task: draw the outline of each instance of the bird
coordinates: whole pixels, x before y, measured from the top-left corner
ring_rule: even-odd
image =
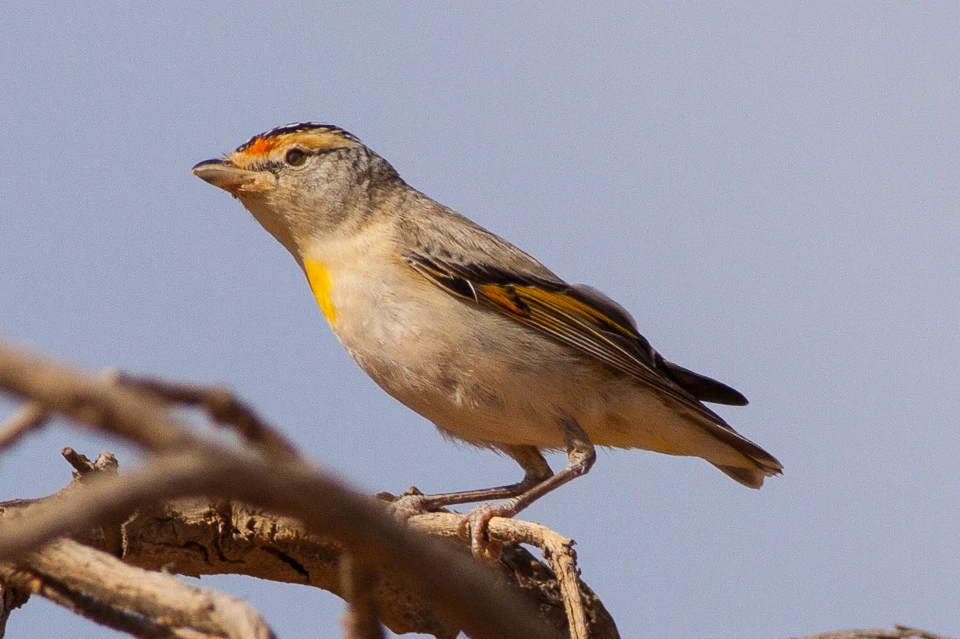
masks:
[[[327,323],[354,360],[384,391],[434,424],[442,435],[512,457],[525,473],[520,482],[491,488],[417,496],[418,506],[427,509],[482,502],[463,517],[460,532],[469,537],[475,552],[484,553],[487,528],[492,517],[513,517],[536,500],[592,469],[598,446],[702,458],[739,483],[754,489],[783,470],[779,460],[739,433],[704,403],[744,406],[747,398],[732,387],[666,360],[640,333],[634,319],[622,306],[591,286],[568,283],[524,251],[407,184],[389,162],[345,130],[334,125],[305,122],[280,126],[254,136],[223,158],[202,161],[191,168],[194,175],[234,196],[291,255],[303,273]],[[565,450],[567,465],[555,474],[543,454]]]

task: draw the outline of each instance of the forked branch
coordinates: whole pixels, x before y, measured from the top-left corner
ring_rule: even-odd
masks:
[[[267,518],[291,517],[304,535],[328,539],[350,554],[351,561],[381,573],[383,583],[400,589],[430,613],[435,625],[428,630],[437,636],[453,636],[461,629],[472,637],[551,637],[568,633],[566,615],[556,616],[556,608],[563,605],[573,613],[575,636],[616,637],[616,628],[600,603],[589,592],[590,614],[584,611],[569,542],[553,543],[549,534],[525,532],[526,538],[541,546],[559,571],[543,570],[535,580],[504,564],[501,576],[476,563],[461,547],[415,531],[428,522],[432,531],[453,535],[455,516],[440,513],[415,517],[408,527],[397,523],[376,500],[350,491],[337,480],[303,461],[282,437],[240,403],[218,391],[215,403],[204,389],[124,377],[108,379],[71,370],[6,346],[0,346],[0,386],[36,407],[35,415],[62,414],[93,428],[131,440],[154,453],[140,469],[120,477],[99,477],[88,482],[83,491],[65,491],[53,498],[32,504],[19,517],[0,520],[0,557],[19,557],[60,536],[107,527],[138,514],[124,523],[124,560],[134,564],[136,542],[131,525],[142,513],[153,512],[178,499],[210,500],[216,510],[255,507]],[[166,404],[171,400],[204,407],[220,422],[237,425],[244,445],[231,447],[206,440],[172,418]],[[494,519],[491,535],[509,540],[521,523]],[[539,610],[516,588],[504,587],[504,574],[531,592],[539,590]],[[306,582],[304,565],[293,559],[287,565]],[[368,573],[360,580],[360,596],[369,589]],[[577,593],[574,601],[564,603],[562,593]],[[18,438],[30,428],[17,426]],[[344,591],[337,578],[333,591]],[[582,626],[599,620],[592,630]],[[190,574],[179,562],[175,569]],[[43,421],[34,416],[35,428]]]

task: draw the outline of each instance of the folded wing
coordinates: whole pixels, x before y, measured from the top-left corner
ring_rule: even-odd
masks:
[[[483,264],[460,264],[421,255],[407,255],[407,263],[426,278],[452,294],[500,312],[645,383],[660,392],[723,423],[721,419],[697,400],[743,406],[747,401],[743,395],[730,387],[665,360],[638,331],[632,318],[623,308],[593,288],[513,273]]]

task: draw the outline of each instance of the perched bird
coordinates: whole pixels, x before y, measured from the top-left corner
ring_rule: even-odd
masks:
[[[525,252],[406,184],[391,165],[348,132],[331,125],[301,123],[282,126],[253,137],[224,158],[204,161],[192,168],[194,175],[236,196],[262,226],[290,252],[302,270],[330,327],[362,369],[393,397],[434,423],[443,434],[509,455],[521,465],[526,476],[516,485],[419,497],[424,508],[490,500],[507,500],[474,508],[464,519],[463,530],[471,532],[475,550],[484,543],[485,527],[493,516],[511,517],[543,495],[585,473],[595,462],[595,446],[645,449],[673,455],[701,457],[746,487],[759,488],[765,477],[781,473],[782,466],[774,457],[741,435],[701,402],[745,406],[746,398],[728,386],[665,360],[641,334],[627,311],[593,287],[565,282]],[[541,451],[565,448],[569,465],[554,475]]]

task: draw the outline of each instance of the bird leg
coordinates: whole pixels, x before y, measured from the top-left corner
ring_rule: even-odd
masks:
[[[568,465],[558,473],[544,478],[505,502],[497,504],[484,504],[476,507],[466,514],[460,524],[460,533],[462,537],[470,537],[473,555],[495,561],[499,555],[499,548],[491,546],[485,531],[492,517],[513,517],[536,500],[575,478],[587,473],[595,462],[596,454],[594,446],[585,432],[576,421],[568,417],[563,417],[558,422],[567,449]],[[517,487],[527,482],[525,478]]]
[[[460,536],[471,539],[471,547],[475,556],[496,560],[500,549],[492,546],[486,536],[487,525],[493,517],[513,517],[539,498],[589,471],[596,459],[595,449],[587,434],[573,418],[563,417],[557,421],[568,453],[568,465],[555,475],[537,447],[530,445],[502,445],[498,448],[515,459],[525,471],[524,479],[514,484],[485,489],[428,495],[413,494],[401,496],[390,506],[398,517],[405,518],[447,506],[481,501],[503,499],[508,501],[496,504],[483,504],[474,508],[464,516],[460,524]]]
[[[498,449],[504,452],[516,461],[525,471],[525,476],[519,483],[484,489],[426,495],[418,494],[409,494],[401,496],[390,505],[394,514],[402,519],[452,505],[482,501],[512,498],[522,494],[551,477],[553,473],[544,457],[536,447],[528,445],[501,445]]]

